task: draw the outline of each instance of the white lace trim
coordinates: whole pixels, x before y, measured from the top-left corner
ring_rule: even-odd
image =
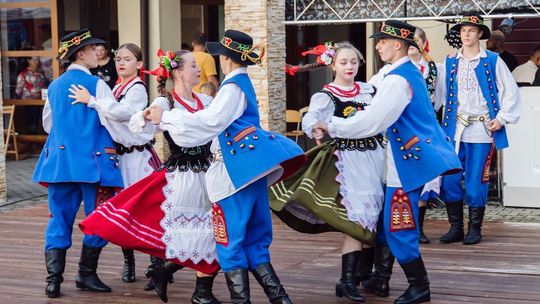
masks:
[[[165,214],[160,223],[164,231],[162,240],[166,247],[165,255],[167,259],[172,259],[176,258],[183,262],[190,260],[194,263],[197,264],[203,260],[210,264],[216,260],[216,253],[213,229],[213,224],[211,214],[211,210],[205,210],[205,206],[206,202],[200,202],[200,193],[192,193],[197,191],[197,189],[178,189],[175,185],[175,180],[181,178],[193,178],[194,173],[190,171],[186,173],[178,172],[170,172],[165,173],[167,183],[162,189],[165,199],[161,206],[161,208]],[[204,190],[204,185],[197,185],[203,188]],[[185,199],[188,197],[192,199]]]
[[[339,191],[342,198],[341,203],[346,209],[349,220],[357,223],[372,232],[376,232],[379,212],[382,208],[378,202],[377,195],[366,191],[366,194],[353,200],[350,193],[347,189],[347,184],[345,176],[342,172],[346,169],[345,168],[341,155],[341,151],[337,150],[334,153],[338,159],[335,163],[338,173],[335,180],[341,185]],[[351,200],[355,202],[353,206]]]

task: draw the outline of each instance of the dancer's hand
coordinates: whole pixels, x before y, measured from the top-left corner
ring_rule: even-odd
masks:
[[[502,124],[495,118],[489,122],[488,127],[489,131],[494,132],[500,130],[502,128]]]
[[[72,84],[70,89],[69,87],[69,91],[72,95],[67,96],[76,100],[71,103],[74,104],[81,103],[88,104],[89,101],[91,97],[91,95],[87,89],[84,87],[85,86]]]
[[[328,127],[327,123],[320,121],[313,125],[312,129],[315,130],[319,129],[319,130],[323,132],[328,133]]]
[[[150,107],[144,112],[148,111],[148,112],[144,117],[156,125],[160,123],[163,111],[160,107]]]
[[[315,140],[319,142],[324,136],[324,131],[321,129],[312,129],[312,135]]]

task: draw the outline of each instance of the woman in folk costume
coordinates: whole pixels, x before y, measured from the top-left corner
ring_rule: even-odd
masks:
[[[120,246],[135,249],[167,260],[164,265],[159,264],[151,265],[145,274],[153,279],[156,291],[163,301],[167,302],[167,286],[171,274],[185,266],[197,270],[196,288],[192,298],[192,303],[219,303],[212,293],[213,279],[219,268],[216,258],[216,253],[210,206],[205,188],[204,176],[213,158],[208,144],[188,148],[177,145],[173,125],[161,125],[156,127],[145,120],[144,112],[140,111],[132,116],[130,124],[131,130],[135,132],[152,134],[162,130],[171,152],[170,156],[158,171],[139,181],[99,207],[89,218],[80,225],[83,231],[96,234]],[[210,104],[211,98],[205,95],[193,93],[192,89],[199,81],[199,69],[192,54],[188,51],[170,52],[164,53],[160,50],[157,54],[160,58],[160,66],[150,74],[158,76],[158,90],[161,96],[154,100],[151,107],[167,111],[177,111],[196,112],[203,109]],[[164,89],[168,78],[173,84],[173,88],[169,93]]]
[[[363,302],[365,298],[358,293],[357,286],[358,282],[370,276],[373,259],[373,240],[384,197],[382,176],[384,172],[384,140],[382,134],[366,138],[335,138],[313,149],[307,153],[310,164],[299,173],[272,188],[272,206],[277,215],[292,227],[302,232],[317,232],[337,230],[345,234],[342,247],[342,275],[336,286],[336,296],[344,296],[356,302]],[[353,46],[346,42],[336,44],[328,43],[303,54],[318,54],[317,63],[301,67],[288,67],[289,74],[329,66],[335,74],[334,81],[324,86],[322,90],[312,96],[308,111],[302,121],[302,127],[306,135],[319,141],[323,136],[322,131],[311,128],[319,121],[331,121],[333,117],[351,117],[369,105],[376,89],[369,84],[355,81],[359,66],[364,62],[362,54]],[[320,223],[319,228],[306,223],[306,218],[311,217],[307,222]]]
[[[432,103],[436,114],[442,106],[441,102],[434,103],[438,100],[434,98],[435,95],[439,95],[443,93],[444,67],[441,63],[435,63],[429,54],[430,49],[428,40],[425,33],[421,28],[417,27],[415,34],[415,40],[419,48],[409,46],[408,55],[413,63],[419,68],[425,80]],[[419,203],[419,225],[420,235],[419,242],[423,244],[431,243],[429,239],[423,232],[424,222],[428,200],[437,198],[440,191],[441,178],[439,177],[425,185]]]
[[[100,98],[93,97],[84,86],[72,86],[71,92],[76,103],[84,103],[98,112],[101,118],[102,123],[106,126],[116,143],[116,149],[119,156],[119,164],[125,188],[129,186],[157,170],[161,163],[152,146],[154,142],[152,134],[137,134],[129,131],[129,121],[132,115],[145,109],[148,103],[148,96],[144,83],[138,75],[143,66],[142,50],[136,45],[132,43],[127,43],[120,46],[116,52],[115,57],[116,69],[119,76],[119,81],[112,90],[112,95]],[[124,264],[122,280],[129,283],[135,281],[135,259],[133,250],[123,248]],[[150,257],[153,263],[159,262],[156,258]],[[151,280],[145,289],[153,285]]]

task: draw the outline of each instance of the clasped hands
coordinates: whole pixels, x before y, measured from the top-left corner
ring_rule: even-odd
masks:
[[[142,113],[144,118],[146,122],[151,122],[156,125],[160,123],[163,112],[163,110],[158,106],[151,106],[146,109]]]
[[[320,121],[319,121],[312,126],[312,135],[314,139],[318,142],[324,137],[324,133],[328,133],[328,127],[327,123]]]

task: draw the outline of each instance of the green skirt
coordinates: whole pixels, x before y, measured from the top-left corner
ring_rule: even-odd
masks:
[[[310,149],[306,154],[308,159],[306,165],[294,175],[272,186],[269,192],[271,209],[283,222],[296,231],[312,234],[334,231],[340,231],[368,245],[373,245],[375,237],[374,233],[366,229],[359,224],[348,219],[346,208],[341,205],[340,185],[336,180],[338,173],[335,163],[338,159],[334,154],[336,147],[332,140]]]

